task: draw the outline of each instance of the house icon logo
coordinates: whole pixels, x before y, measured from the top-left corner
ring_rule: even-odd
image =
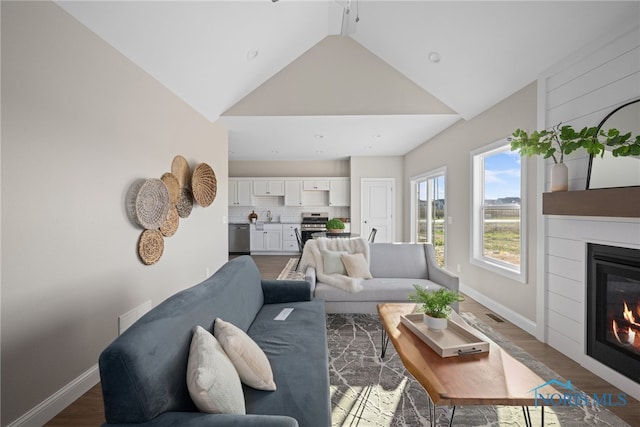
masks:
[[[569,379],[565,382],[556,379],[552,379],[528,391],[534,394],[534,406],[564,406],[577,407],[588,406],[593,403],[605,406],[625,406],[627,402],[625,393],[620,393],[615,396],[611,393],[594,394],[590,395],[575,388]],[[554,392],[543,392],[546,387],[553,387]]]

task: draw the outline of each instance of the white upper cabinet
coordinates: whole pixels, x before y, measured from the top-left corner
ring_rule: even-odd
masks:
[[[253,193],[253,181],[248,179],[243,179],[229,178],[229,206],[254,206]]]
[[[302,193],[302,180],[286,180],[285,183],[285,189],[284,202],[285,206],[303,206]]]
[[[328,179],[312,180],[306,180],[306,178],[303,182],[303,191],[329,191],[330,187]]]
[[[329,206],[350,206],[350,180],[347,178],[335,178],[330,180],[329,201]]]
[[[285,196],[285,189],[284,180],[279,180],[261,179],[259,180],[254,180],[253,185],[253,192],[254,196]]]

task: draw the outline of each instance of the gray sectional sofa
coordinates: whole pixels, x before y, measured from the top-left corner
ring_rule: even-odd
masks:
[[[378,303],[389,302],[409,302],[408,295],[414,291],[415,284],[435,290],[441,287],[445,287],[455,291],[459,291],[459,281],[458,277],[443,269],[437,264],[433,246],[429,243],[420,244],[412,243],[370,243],[369,248],[369,270],[373,278],[362,280],[362,290],[357,292],[349,292],[318,280],[315,268],[311,266],[305,269],[305,279],[310,283],[314,293],[314,299],[325,300],[325,308],[328,313],[377,313],[376,307]],[[458,312],[458,303],[454,303],[453,308]]]
[[[323,302],[311,300],[309,283],[302,281],[273,281],[261,280],[259,271],[250,256],[242,256],[227,263],[212,276],[200,284],[175,294],[150,311],[108,346],[100,355],[99,364],[107,426],[123,425],[150,426],[327,426],[331,423],[330,397],[325,312]],[[245,331],[265,353],[271,365],[277,391],[262,391],[243,385],[247,415],[211,414],[199,413],[190,396],[186,381],[187,363],[193,330],[197,324],[210,331],[216,317],[230,322]],[[294,309],[285,321],[273,319],[286,306]]]

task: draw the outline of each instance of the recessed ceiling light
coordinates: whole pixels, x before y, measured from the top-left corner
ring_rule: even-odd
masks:
[[[430,52],[429,51],[428,57],[429,61],[430,61],[433,63],[439,63],[441,59],[441,57],[439,53],[434,51]]]
[[[380,134],[373,134],[372,137],[377,139],[382,137],[382,135]]]
[[[247,58],[248,60],[252,60],[254,59],[258,56],[259,52],[258,50],[250,50],[247,54]]]
[[[324,137],[325,136],[321,134],[317,134],[313,136],[317,139],[323,139]]]

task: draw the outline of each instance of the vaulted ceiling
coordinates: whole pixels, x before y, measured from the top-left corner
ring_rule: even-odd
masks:
[[[352,156],[403,155],[461,119],[470,119],[535,80],[541,72],[619,26],[640,21],[640,1],[496,1],[440,1],[314,0],[238,1],[57,1],[60,6],[206,117],[223,122],[229,129],[230,160],[336,159]]]

